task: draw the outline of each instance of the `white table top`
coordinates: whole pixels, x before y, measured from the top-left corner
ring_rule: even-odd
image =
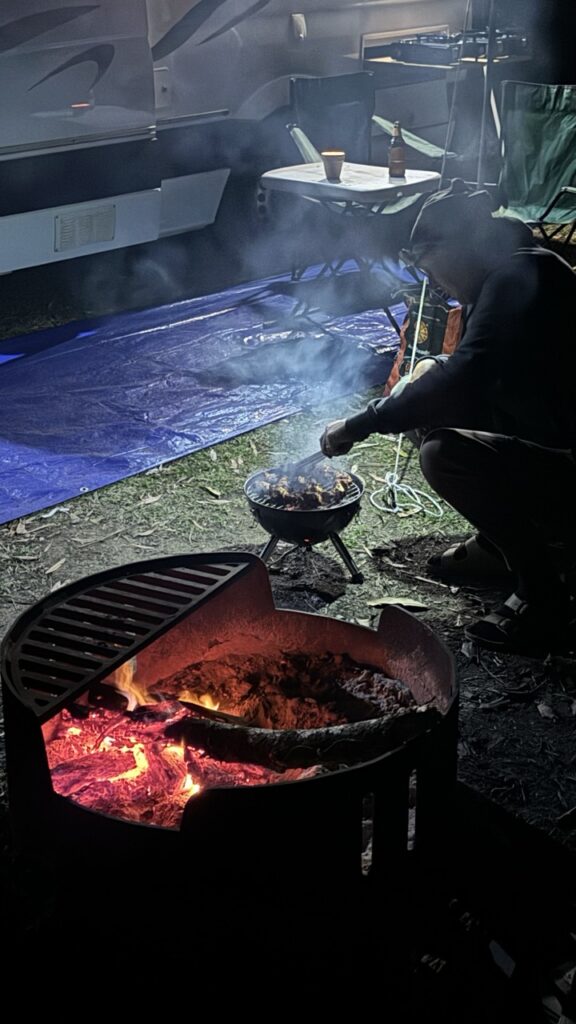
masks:
[[[350,163],[344,163],[340,181],[334,182],[326,180],[322,163],[307,163],[271,170],[261,175],[260,184],[265,188],[296,193],[320,199],[362,203],[375,203],[389,201],[411,194],[434,191],[440,180],[440,173],[429,171],[408,169],[404,178],[389,178],[388,169],[383,167]]]

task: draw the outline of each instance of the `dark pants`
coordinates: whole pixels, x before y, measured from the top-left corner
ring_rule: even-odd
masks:
[[[560,585],[563,576],[576,566],[576,462],[569,451],[547,448],[513,437],[490,433],[452,428],[438,428],[428,433],[420,447],[420,460],[423,474],[434,490],[467,519],[502,552],[510,568],[517,573],[525,599],[541,599]]]

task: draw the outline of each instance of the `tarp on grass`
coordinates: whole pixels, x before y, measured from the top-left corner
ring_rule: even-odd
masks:
[[[0,522],[6,522],[62,502],[279,419],[336,396],[386,381],[397,346],[397,336],[381,308],[330,318],[317,312],[294,320],[295,301],[284,278],[242,286],[215,295],[42,332],[46,348],[37,337],[33,353],[6,363],[0,368]],[[404,307],[397,305],[393,311],[401,320]]]

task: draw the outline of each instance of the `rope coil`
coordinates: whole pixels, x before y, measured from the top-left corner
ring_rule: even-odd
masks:
[[[443,514],[443,509],[439,500],[427,493],[402,482],[399,473],[399,465],[402,452],[403,432],[398,437],[394,470],[385,474],[385,486],[374,491],[370,495],[370,503],[380,511],[391,513],[414,513],[421,512],[439,519]],[[414,343],[412,347],[409,369],[409,376],[413,373],[420,330],[428,279],[423,277],[416,324]],[[385,495],[383,503],[378,500],[380,495]],[[399,495],[404,496],[407,500],[399,501]]]

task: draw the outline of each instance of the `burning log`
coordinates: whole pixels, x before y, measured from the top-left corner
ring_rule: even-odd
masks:
[[[320,765],[350,765],[381,756],[433,728],[441,718],[440,712],[432,706],[423,706],[415,710],[402,708],[390,715],[361,722],[314,729],[277,730],[250,728],[190,717],[183,718],[167,726],[164,733],[167,739],[205,750],[210,756],[223,761],[242,762],[261,765],[279,771],[284,769]]]

